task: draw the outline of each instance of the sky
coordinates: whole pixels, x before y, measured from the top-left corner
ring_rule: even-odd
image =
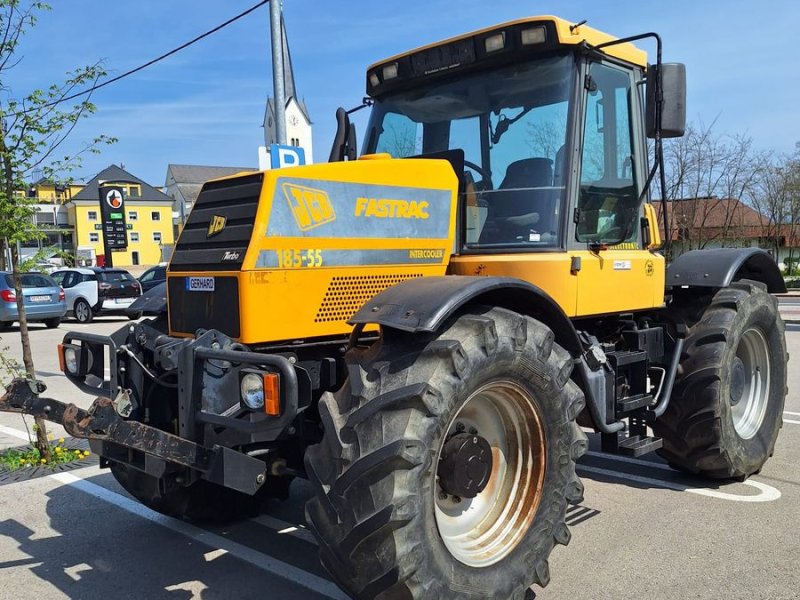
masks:
[[[800,139],[800,76],[797,71],[793,40],[800,17],[800,3],[795,0],[746,1],[736,0],[673,0],[663,3],[622,0],[613,1],[427,0],[347,0],[283,0],[283,5],[298,94],[307,104],[314,127],[314,160],[326,161],[334,132],[336,107],[356,107],[365,94],[365,69],[374,62],[428,43],[525,16],[553,14],[575,22],[583,21],[618,38],[654,30],[663,37],[665,62],[685,62],[688,81],[687,117],[691,123],[714,123],[717,134],[749,134],[756,148],[789,154]],[[64,153],[103,133],[120,141],[85,160],[73,177],[85,181],[110,164],[123,164],[125,169],[154,186],[163,186],[169,163],[257,167],[257,147],[264,144],[262,126],[265,103],[272,87],[269,28],[268,5],[175,56],[93,94],[98,112],[75,128]],[[105,0],[51,0],[52,7],[23,38],[19,51],[22,60],[0,83],[0,95],[17,98],[63,80],[67,71],[102,60],[111,77],[139,65],[183,43],[255,4],[257,0],[144,0],[116,2]],[[654,48],[646,41],[640,45],[654,57]],[[361,133],[364,129],[364,118],[356,121]]]

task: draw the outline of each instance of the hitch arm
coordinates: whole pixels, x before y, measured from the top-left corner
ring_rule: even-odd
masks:
[[[126,421],[118,415],[110,398],[98,396],[87,411],[72,404],[66,404],[53,399],[41,397],[33,390],[44,388],[37,382],[32,382],[22,379],[14,379],[0,400],[0,411],[20,413],[43,417],[53,422],[61,424],[70,435],[80,438],[110,442],[146,453],[164,460],[204,472],[209,470],[213,451],[190,441],[135,421]]]

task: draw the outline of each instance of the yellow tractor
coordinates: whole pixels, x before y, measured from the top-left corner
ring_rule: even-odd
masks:
[[[150,316],[108,337],[68,332],[59,350],[64,372],[76,385],[102,393],[88,411],[40,396],[42,385],[17,380],[2,399],[2,409],[44,415],[85,439],[126,490],[157,511],[187,519],[229,519],[257,511],[267,496],[287,497],[293,477],[308,477],[316,491],[306,508],[308,523],[319,540],[321,560],[335,581],[353,598],[525,598],[549,580],[548,558],[554,546],[571,540],[564,512],[584,495],[574,464],[587,448],[586,428],[599,433],[604,451],[635,456],[657,450],[674,468],[718,479],[743,479],[759,470],[775,448],[786,390],[786,352],[783,326],[772,293],[785,288],[772,257],[759,249],[721,249],[685,253],[666,266],[670,223],[659,223],[648,191],[660,172],[663,191],[662,139],[684,134],[685,78],[683,65],[661,63],[661,40],[653,33],[619,40],[585,25],[545,16],[509,22],[428,46],[374,64],[365,75],[371,113],[360,158],[347,112],[342,109],[330,163],[225,177],[205,184],[177,243],[165,283],[130,309]],[[653,37],[659,50],[654,65],[632,43]]]

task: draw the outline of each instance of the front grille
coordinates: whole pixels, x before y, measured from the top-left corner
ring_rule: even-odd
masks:
[[[404,280],[421,277],[423,274],[388,274],[386,275],[351,276],[333,277],[316,315],[315,322],[319,323],[323,322],[346,321],[369,300],[382,291]]]
[[[186,277],[172,276],[168,278],[168,299],[170,330],[176,333],[194,334],[198,329],[216,329],[231,337],[236,338],[240,337],[239,300],[238,282],[236,277],[216,276],[214,284],[214,291],[187,291]]]
[[[240,269],[253,232],[253,228],[263,181],[263,173],[256,174],[207,183],[203,186],[178,240],[170,264],[172,270],[195,271],[234,270]],[[209,227],[215,218],[224,220],[224,226],[218,232],[210,233]]]

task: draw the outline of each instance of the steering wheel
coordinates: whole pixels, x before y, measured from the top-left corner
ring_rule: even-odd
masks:
[[[491,174],[483,168],[475,163],[464,159],[464,165],[469,168],[477,172],[482,177],[482,181],[487,183],[491,186]]]

